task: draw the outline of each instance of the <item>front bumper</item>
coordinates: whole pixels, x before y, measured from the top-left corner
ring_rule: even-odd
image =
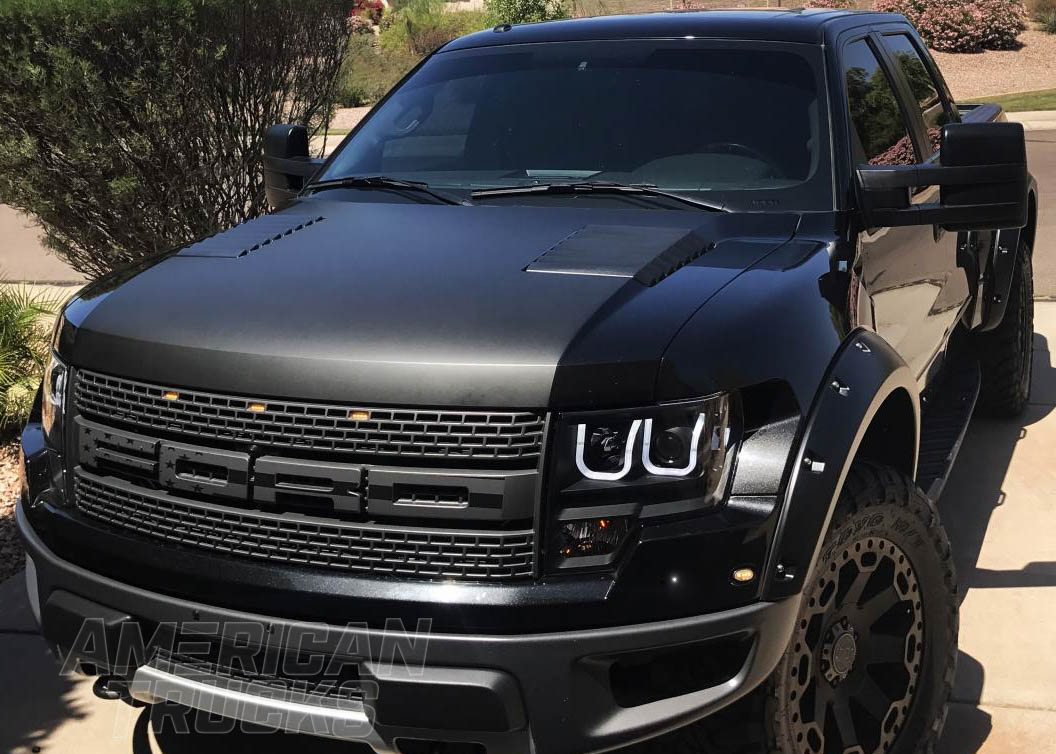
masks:
[[[770,674],[784,650],[797,617],[798,599],[756,604],[702,616],[619,627],[513,635],[429,633],[427,624],[409,632],[402,624],[392,630],[298,622],[160,594],[104,577],[56,556],[36,534],[20,504],[16,519],[27,549],[45,637],[77,655],[85,646],[85,625],[102,632],[103,653],[94,642],[87,658],[99,672],[119,672],[131,679],[135,696],[150,700],[167,699],[228,716],[290,730],[364,740],[379,752],[415,751],[413,742],[475,742],[490,754],[598,752],[658,734],[707,715],[747,693]],[[361,682],[372,690],[359,701],[338,704],[335,712],[321,712],[311,699],[260,693],[250,684],[205,682],[206,689],[178,677],[166,677],[146,656],[122,655],[122,633],[135,626],[148,636],[160,625],[177,626],[225,642],[241,636],[243,642],[284,652],[310,649],[314,655],[355,658]],[[628,677],[634,686],[634,664],[642,668],[642,685],[648,685],[652,652],[696,652],[713,645],[719,652],[729,638],[745,647],[744,660],[725,681],[696,688],[678,687],[677,695],[656,698],[627,691]]]

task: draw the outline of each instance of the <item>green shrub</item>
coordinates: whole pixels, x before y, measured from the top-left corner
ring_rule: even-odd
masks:
[[[568,3],[564,0],[485,0],[485,4],[489,14],[495,23],[522,23],[546,21],[569,18],[570,14]]]
[[[398,49],[383,49],[374,35],[354,35],[349,42],[349,46],[336,88],[335,103],[345,107],[355,107],[373,104],[386,94],[420,59],[417,54]]]
[[[49,355],[50,325],[58,307],[58,300],[50,296],[32,293],[27,287],[0,282],[0,431],[6,433],[18,428],[25,423]]]
[[[0,201],[29,213],[41,223],[47,244],[78,271],[95,276],[254,216],[266,209],[262,176],[262,145],[264,128],[273,123],[301,122],[314,133],[325,120],[347,45],[349,3],[328,0],[5,0],[0,3]]]
[[[445,12],[443,0],[411,0],[385,14],[380,24],[380,34],[377,38],[372,34],[352,34],[339,78],[336,93],[336,102],[342,106],[351,107],[373,104],[386,94],[423,57],[452,39],[490,26],[489,16],[483,11],[465,11]]]
[[[491,25],[488,13],[479,11],[464,11],[446,12],[444,0],[410,0],[404,6],[385,15],[382,20],[380,39],[381,45],[385,50],[410,52],[420,57],[425,56],[450,40],[468,33],[486,28]]]
[[[1039,19],[1043,31],[1052,34],[1056,34],[1056,10],[1054,10]]]

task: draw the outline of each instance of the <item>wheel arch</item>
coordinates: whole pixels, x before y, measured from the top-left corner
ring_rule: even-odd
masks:
[[[805,420],[805,427],[793,451],[793,467],[785,489],[763,579],[763,599],[781,599],[799,593],[814,564],[850,467],[858,457],[893,466],[911,477],[915,476],[920,427],[919,393],[911,370],[886,341],[874,332],[859,329],[846,338],[829,367]]]
[[[1024,241],[1028,249],[1033,253],[1037,224],[1037,194],[1036,187],[1033,187],[1028,194],[1028,223],[1021,232]]]
[[[1022,246],[1032,256],[1036,237],[1038,205],[1038,190],[1036,182],[1032,179],[1028,192],[1028,217],[1027,224],[1020,228],[998,230],[994,242],[994,259],[992,273],[992,284],[988,295],[990,299],[984,309],[986,319],[974,332],[986,332],[994,329],[1003,321],[1011,286],[1013,270],[1018,261],[1019,250]]]
[[[872,418],[859,444],[853,460],[866,460],[895,468],[911,478],[915,478],[918,453],[918,413],[911,394],[905,387],[899,386],[887,395]]]

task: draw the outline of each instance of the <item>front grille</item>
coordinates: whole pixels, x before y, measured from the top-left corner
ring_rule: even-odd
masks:
[[[75,475],[75,499],[78,510],[86,516],[122,530],[198,549],[261,560],[344,571],[435,578],[491,580],[531,577],[533,573],[534,533],[531,529],[514,531],[421,529],[414,527],[345,523],[319,520],[296,514],[274,515],[182,499],[165,492],[149,491],[112,478],[97,477],[77,468]]]
[[[535,465],[541,450],[545,422],[540,414],[521,411],[469,411],[438,409],[400,409],[311,403],[218,394],[139,382],[79,369],[76,374],[74,393],[75,405],[82,414],[107,422],[117,422],[194,437],[318,451],[330,451],[367,457],[420,458],[446,459],[469,464],[501,461],[514,466]]]

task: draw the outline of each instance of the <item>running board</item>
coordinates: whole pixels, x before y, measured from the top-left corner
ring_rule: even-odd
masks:
[[[973,361],[950,366],[947,371],[927,393],[926,398],[922,400],[920,449],[918,461],[917,484],[932,501],[938,501],[960,449],[979,394],[981,382],[981,375],[978,361]]]

